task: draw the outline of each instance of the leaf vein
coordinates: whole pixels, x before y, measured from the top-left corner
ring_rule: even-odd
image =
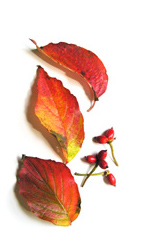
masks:
[[[41,207],[42,208],[49,211],[53,213],[65,215],[67,215],[65,211],[64,213],[62,210],[62,212],[51,209],[46,206],[44,206],[38,203],[33,201],[34,204]]]

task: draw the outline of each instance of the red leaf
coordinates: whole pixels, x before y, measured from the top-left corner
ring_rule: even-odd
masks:
[[[72,160],[76,154],[77,154],[81,147],[84,139],[84,132],[83,117],[79,109],[79,106],[76,97],[72,95],[68,89],[64,88],[61,81],[54,78],[49,77],[47,73],[45,72],[43,68],[39,67],[38,66],[37,75],[38,95],[38,99],[35,108],[35,113],[41,122],[48,130],[51,134],[55,136],[60,144],[66,163]]]
[[[76,45],[72,44],[68,44],[64,42],[61,42],[57,44],[50,43],[47,45],[42,47],[38,47],[35,41],[31,40],[36,46],[38,50],[56,62],[73,71],[74,71],[84,77],[87,82],[91,88],[93,92],[93,98],[94,102],[92,106],[88,111],[90,111],[93,106],[100,96],[106,91],[108,80],[108,78],[105,67],[101,60],[92,52]]]
[[[51,222],[56,225],[64,226],[68,226],[73,221],[77,218],[80,212],[80,205],[81,201],[80,196],[77,185],[74,180],[69,169],[65,164],[58,162],[31,157],[23,156],[23,163],[20,171],[18,177],[19,188],[19,192],[27,201],[28,205],[33,213],[38,217],[44,220]]]

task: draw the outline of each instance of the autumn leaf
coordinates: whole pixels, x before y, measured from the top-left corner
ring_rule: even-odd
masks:
[[[76,97],[70,93],[70,91],[63,86],[61,81],[54,78],[49,77],[47,73],[39,66],[37,70],[37,79],[38,97],[37,102],[35,106],[35,113],[41,122],[47,129],[50,133],[56,137],[61,147],[66,163],[72,160],[76,154],[77,154],[81,147],[84,139],[84,126],[83,117],[79,109],[79,106]]]
[[[88,84],[91,88],[93,95],[93,104],[89,110],[87,111],[89,111],[94,107],[95,103],[98,99],[106,90],[108,82],[108,76],[106,72],[106,69],[104,65],[101,60],[97,57],[97,55],[90,51],[76,45],[72,44],[68,44],[64,42],[61,42],[57,44],[51,43],[45,46],[41,47],[39,47],[35,41],[31,39],[31,40],[36,46],[38,50],[56,62],[69,69],[81,75],[86,80]]]
[[[26,199],[31,211],[38,217],[44,220],[51,222],[56,225],[63,226],[69,226],[78,216],[80,212],[80,205],[81,201],[80,196],[77,185],[74,180],[74,178],[71,173],[69,169],[65,164],[58,162],[31,157],[23,156],[22,165],[18,175],[19,193]]]

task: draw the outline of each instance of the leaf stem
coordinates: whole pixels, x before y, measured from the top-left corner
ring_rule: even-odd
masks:
[[[98,101],[98,98],[95,91],[93,87],[91,87],[93,95],[93,103],[89,109],[88,108],[87,112],[91,111],[91,109],[95,106],[95,102]]]
[[[108,142],[108,143],[110,146],[112,155],[114,162],[116,165],[117,167],[118,165],[118,161],[117,163],[116,159],[114,155],[114,151],[113,147],[112,142]]]
[[[92,109],[95,105],[95,100],[94,100],[92,105],[91,106],[87,111],[88,112],[92,110]]]

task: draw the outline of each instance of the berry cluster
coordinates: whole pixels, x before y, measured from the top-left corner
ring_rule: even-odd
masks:
[[[95,141],[101,144],[106,144],[106,143],[110,145],[111,150],[113,159],[115,164],[118,166],[118,164],[115,158],[114,153],[113,147],[112,143],[114,139],[115,141],[114,134],[114,129],[112,128],[110,129],[109,129],[102,134],[102,135],[95,137],[94,136],[94,141]]]
[[[87,174],[85,174],[75,173],[75,175],[81,176],[85,176],[85,178],[82,184],[80,185],[83,187],[86,181],[90,176],[101,175],[105,176],[106,180],[107,178],[108,183],[115,186],[116,184],[116,180],[113,174],[108,171],[110,170],[106,170],[102,172],[98,173],[94,173],[94,172],[98,166],[103,169],[104,169],[108,168],[108,164],[105,159],[106,159],[107,155],[107,150],[101,150],[98,154],[94,155],[89,155],[84,158],[89,164],[95,164],[94,168]],[[113,128],[106,130],[102,135],[95,137],[94,136],[94,141],[95,141],[101,144],[106,144],[106,143],[110,145],[113,159],[115,164],[118,166],[118,164],[114,156],[114,153],[112,143],[115,138],[114,137],[114,132]]]
[[[85,156],[85,160],[89,163],[91,164],[94,163],[98,163],[99,166],[103,169],[104,169],[108,168],[108,164],[105,160],[105,159],[107,156],[107,150],[101,150],[96,156],[92,155]]]
[[[102,144],[109,143],[107,142],[112,142],[114,139],[114,131],[112,127],[111,129],[109,129],[106,131],[101,135],[94,138],[96,141]]]

